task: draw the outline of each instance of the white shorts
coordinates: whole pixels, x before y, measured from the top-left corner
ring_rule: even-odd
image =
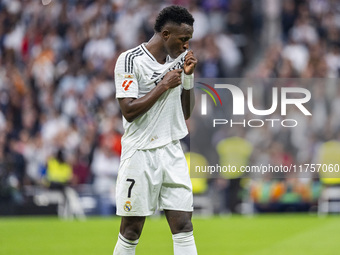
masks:
[[[148,150],[138,150],[129,158],[122,161],[119,169],[117,181],[116,197],[117,215],[124,216],[145,216],[152,215],[157,208],[161,210],[193,211],[193,202],[192,187],[186,160],[179,141],[176,141],[159,148]]]

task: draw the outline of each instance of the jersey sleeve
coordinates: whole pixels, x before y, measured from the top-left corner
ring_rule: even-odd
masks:
[[[116,98],[125,98],[129,97],[134,98],[138,98],[138,84],[136,74],[134,68],[131,68],[131,64],[130,66],[129,61],[130,60],[126,53],[122,53],[119,57],[116,63],[114,75],[115,80],[116,94]]]

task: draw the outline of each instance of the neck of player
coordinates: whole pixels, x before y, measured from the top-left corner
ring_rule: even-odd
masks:
[[[163,44],[163,41],[160,35],[156,33],[149,41],[146,45],[147,50],[150,52],[157,61],[158,63],[163,64],[166,62],[166,58],[168,54]]]

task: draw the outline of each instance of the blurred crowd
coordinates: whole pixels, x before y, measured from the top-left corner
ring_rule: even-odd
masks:
[[[340,116],[339,112],[340,92],[340,2],[331,0],[318,0],[300,1],[286,0],[284,1],[268,1],[266,19],[272,21],[267,23],[268,30],[263,30],[262,43],[265,47],[262,56],[247,74],[248,77],[265,81],[261,89],[263,93],[256,99],[266,110],[270,103],[271,88],[277,86],[277,81],[286,81],[286,86],[294,86],[307,88],[312,94],[312,98],[307,105],[313,116],[305,117],[299,116],[299,110],[290,109],[287,113],[287,118],[297,119],[299,123],[297,127],[290,130],[283,128],[259,130],[250,132],[245,136],[255,145],[256,161],[276,165],[289,165],[293,164],[297,166],[307,164],[340,164]],[[253,199],[259,203],[266,201],[276,206],[280,200],[289,203],[312,203],[316,204],[321,193],[320,183],[327,186],[340,184],[339,171],[332,174],[332,178],[326,178],[330,173],[317,172],[304,169],[304,173],[296,173],[288,175],[285,179],[275,179],[273,175],[266,176],[263,180],[253,182],[250,188]],[[276,112],[271,117],[277,117]]]
[[[297,120],[297,127],[293,128],[267,124],[260,128],[243,127],[239,124],[231,129],[230,124],[213,127],[202,127],[198,117],[197,123],[191,123],[193,134],[198,136],[192,142],[201,149],[211,165],[241,165],[303,166],[317,163],[326,164],[340,164],[340,116],[339,112],[340,92],[339,80],[340,72],[340,1],[302,1],[286,0],[282,1],[264,0],[262,1],[253,1],[253,6],[257,3],[261,3],[262,9],[260,21],[259,40],[258,45],[258,54],[253,53],[251,61],[246,64],[239,79],[224,80],[226,84],[234,84],[242,88],[245,94],[249,87],[253,87],[252,101],[256,109],[270,109],[273,101],[273,88],[290,87],[300,87],[308,89],[312,95],[306,106],[313,116],[304,116],[297,107],[287,108],[287,115],[283,116],[279,110],[270,115],[260,116],[246,113],[244,119],[274,119],[278,120],[289,119]],[[242,210],[236,206],[242,202],[240,194],[242,189],[246,191],[245,196],[258,203],[257,210],[291,210],[294,206],[296,210],[305,210],[309,206],[316,205],[321,192],[320,183],[327,185],[340,185],[340,179],[334,178],[340,176],[339,172],[329,180],[314,170],[307,170],[304,166],[303,170],[287,174],[281,173],[274,174],[270,173],[259,175],[251,180],[241,181],[246,175],[239,174],[229,180],[225,178],[212,181],[212,185],[222,197],[219,201],[226,201],[226,207],[218,210],[235,212]],[[214,118],[225,118],[240,122],[243,116],[233,116],[226,103],[231,107],[231,97],[223,101],[223,106],[214,108]],[[251,147],[251,153],[247,152],[248,142]],[[201,109],[196,109],[200,117]],[[259,124],[255,120],[254,125]],[[281,207],[282,203],[287,205]]]
[[[335,0],[254,0],[169,0],[165,1],[145,0],[51,0],[0,0],[0,200],[19,204],[24,202],[23,187],[29,185],[45,185],[48,181],[48,163],[62,153],[64,162],[72,168],[73,175],[66,182],[75,187],[81,184],[91,184],[104,203],[112,199],[114,191],[114,181],[117,175],[120,153],[120,138],[123,133],[121,115],[115,95],[113,72],[115,62],[120,53],[150,39],[153,34],[153,25],[160,8],[170,4],[186,6],[195,18],[193,39],[190,45],[199,61],[195,77],[238,77],[247,76],[264,78],[297,77],[307,78],[316,77],[338,77],[340,65],[340,3]],[[338,99],[332,107],[339,118]]]

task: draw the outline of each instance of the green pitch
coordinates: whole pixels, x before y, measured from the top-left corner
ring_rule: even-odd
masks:
[[[340,254],[340,216],[335,216],[322,218],[312,215],[260,215],[249,218],[240,216],[205,218],[194,218],[195,237],[199,255],[292,255],[328,255]],[[62,221],[55,218],[0,218],[0,255],[111,255],[116,241],[119,227],[119,218],[90,218],[84,222],[74,221]],[[137,248],[136,255],[172,255],[172,241],[170,232],[164,218],[149,218],[146,222],[140,242]]]

